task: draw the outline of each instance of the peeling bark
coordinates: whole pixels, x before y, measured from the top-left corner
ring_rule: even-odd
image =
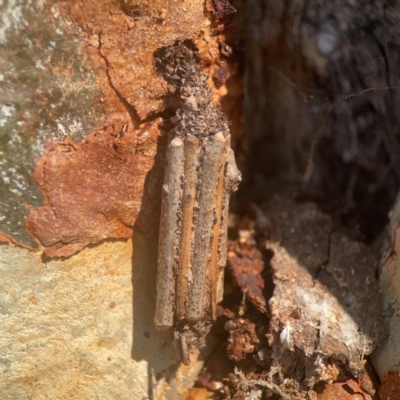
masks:
[[[50,97],[45,104],[51,128],[56,125],[63,135],[57,134],[48,129],[43,133],[37,128],[42,147],[35,157],[26,161],[25,181],[31,180],[16,208],[19,212],[25,203],[24,217],[40,202],[40,193],[35,188],[30,174],[35,164],[39,160],[34,173],[34,180],[44,194],[44,205],[33,212],[27,223],[27,231],[40,240],[48,256],[68,256],[90,243],[96,243],[106,238],[127,238],[134,228],[145,234],[153,241],[157,241],[162,168],[165,155],[165,144],[159,118],[165,107],[163,98],[168,92],[167,86],[154,67],[154,51],[178,40],[192,40],[198,47],[206,73],[212,74],[222,56],[218,48],[220,40],[224,40],[223,25],[212,33],[209,20],[204,17],[203,2],[191,2],[190,12],[172,3],[157,2],[143,3],[139,6],[118,1],[91,3],[68,1],[55,4],[50,0],[44,4],[46,27],[32,24],[32,36],[44,33],[49,47],[48,51],[32,55],[49,71],[62,100],[70,90],[73,97],[67,102],[57,102]],[[36,243],[27,232],[23,231],[19,213],[2,235],[3,241],[17,240],[23,236],[26,244],[32,247]],[[65,47],[61,40],[65,36],[75,43],[67,52],[73,73],[69,73],[67,59],[62,58]],[[5,185],[3,208],[11,203],[13,187]],[[214,102],[219,103],[225,84],[217,90],[210,78],[210,83],[214,88]],[[43,72],[39,82],[31,85],[33,90],[43,91],[40,85],[44,78]],[[48,54],[53,39],[58,51]],[[65,78],[68,74],[72,79],[80,79],[79,84]],[[54,108],[65,119],[58,121]],[[102,165],[97,153],[101,153],[104,159]],[[29,6],[25,8],[28,16],[32,11]],[[103,181],[99,178],[104,174],[109,177]],[[25,141],[25,149],[29,151],[29,142]],[[34,121],[26,117],[30,127]],[[43,103],[41,98],[41,103],[33,102],[30,107]],[[20,42],[25,40],[21,30]],[[132,143],[132,148],[127,150],[128,142]],[[75,120],[71,120],[69,113],[74,115]],[[72,101],[79,94],[79,101]]]
[[[171,117],[164,101],[169,89],[154,67],[154,54],[157,49],[190,39],[197,46],[201,60],[201,68],[208,77],[214,105],[220,108],[229,77],[236,74],[220,50],[220,45],[228,55],[232,38],[225,35],[222,22],[217,27],[211,13],[206,11],[202,1],[193,0],[184,4],[167,1],[93,1],[34,2],[18,0],[1,4],[0,33],[2,56],[0,63],[0,227],[0,276],[7,288],[0,297],[4,345],[2,352],[5,368],[0,390],[3,396],[20,398],[69,397],[89,398],[98,397],[177,399],[194,381],[204,363],[198,350],[192,349],[192,366],[182,369],[175,357],[171,335],[155,331],[153,323],[155,304],[155,274],[161,191],[167,139],[162,123]],[[217,81],[212,78],[221,61],[226,73],[219,72]],[[216,345],[211,343],[202,353],[205,358]],[[13,244],[36,249],[32,253]],[[134,231],[134,249],[129,239]]]

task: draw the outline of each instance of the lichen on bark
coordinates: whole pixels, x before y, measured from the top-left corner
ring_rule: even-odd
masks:
[[[33,169],[38,160],[55,141],[70,140],[78,143],[98,124],[99,112],[99,94],[96,81],[81,49],[82,41],[77,34],[79,30],[78,26],[69,27],[54,9],[52,13],[46,12],[44,4],[25,1],[16,1],[0,5],[1,25],[0,37],[2,52],[0,63],[0,196],[0,225],[4,240],[10,237],[21,244],[36,248],[38,244],[26,230],[24,221],[31,211],[42,204],[43,198],[41,191],[35,185],[32,176]],[[66,41],[66,35],[72,39]]]

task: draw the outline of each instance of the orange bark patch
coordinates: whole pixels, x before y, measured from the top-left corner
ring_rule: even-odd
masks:
[[[162,167],[159,161],[156,165],[157,146],[163,154],[159,128],[160,118],[154,122],[145,126],[139,131],[116,132],[111,128],[96,132],[80,144],[64,142],[58,144],[40,160],[34,172],[35,182],[45,194],[45,205],[34,211],[27,220],[28,230],[38,238],[46,248],[45,255],[52,257],[69,256],[90,243],[95,243],[107,238],[129,238],[132,234],[132,227],[141,213],[141,217],[137,224],[137,228],[153,238],[157,236],[159,213],[159,203],[162,178]],[[146,197],[146,203],[141,204],[142,194],[149,190],[154,196]]]
[[[165,82],[157,73],[153,65],[153,54],[160,47],[170,45],[178,40],[182,41],[189,39],[196,41],[204,23],[203,5],[202,0],[191,1],[186,7],[177,3],[158,0],[131,2],[114,0],[102,1],[96,0],[89,2],[68,0],[59,4],[60,13],[67,19],[78,25],[87,36],[89,55],[88,61],[98,77],[100,85],[111,86],[126,105],[132,107],[132,117],[137,122],[144,119],[150,114],[162,110],[164,105],[161,97],[166,94],[167,90]],[[106,104],[111,99],[104,98]],[[106,75],[100,69],[106,69]]]

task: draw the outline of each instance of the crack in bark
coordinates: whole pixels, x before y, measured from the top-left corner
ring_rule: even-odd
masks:
[[[139,117],[135,109],[127,100],[117,89],[112,82],[112,79],[109,73],[109,69],[112,69],[112,67],[109,63],[106,57],[102,52],[101,33],[98,36],[98,50],[100,57],[104,60],[106,67],[106,73],[108,80],[110,86],[117,96],[130,116],[132,124],[134,129],[138,129],[140,125],[143,121]]]
[[[122,95],[113,84],[111,77],[108,70],[113,68],[109,63],[106,56],[102,53],[101,49],[102,45],[101,38],[101,32],[98,35],[98,47],[90,46],[97,50],[100,56],[105,62],[106,68],[105,72],[110,86],[117,96],[121,102],[128,113],[130,117],[134,129],[137,129],[143,121],[141,121],[135,109]],[[84,23],[88,30],[90,35],[92,36],[93,30],[87,22],[86,19],[84,9],[81,4],[80,8],[82,12]]]

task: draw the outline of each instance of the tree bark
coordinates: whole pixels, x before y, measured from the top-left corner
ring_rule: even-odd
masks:
[[[203,68],[213,92],[213,103],[220,105],[230,67],[223,61],[219,48],[224,39],[222,23],[216,30],[214,14],[199,0],[180,2],[166,1],[45,1],[38,4],[20,0],[2,4],[0,32],[2,55],[0,62],[0,136],[1,140],[0,187],[0,275],[3,285],[1,323],[3,374],[0,390],[2,398],[100,398],[109,399],[178,398],[181,392],[192,384],[204,361],[196,361],[198,352],[194,350],[191,367],[179,367],[170,333],[158,333],[153,326],[155,303],[156,261],[162,179],[167,135],[163,127],[164,98],[168,93],[167,85],[154,66],[154,53],[159,49],[187,39],[198,48]],[[212,77],[218,69],[218,89]]]

